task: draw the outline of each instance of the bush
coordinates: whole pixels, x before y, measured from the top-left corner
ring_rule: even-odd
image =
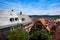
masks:
[[[24,30],[20,28],[16,29],[15,28],[12,32],[11,30],[10,34],[6,37],[10,40],[29,40],[29,33]]]

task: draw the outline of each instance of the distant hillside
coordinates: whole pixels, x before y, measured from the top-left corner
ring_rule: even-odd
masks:
[[[60,18],[60,15],[29,15],[30,18],[44,18],[51,19]]]

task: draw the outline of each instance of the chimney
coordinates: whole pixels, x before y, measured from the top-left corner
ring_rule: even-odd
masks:
[[[22,15],[22,12],[20,12],[20,15]]]

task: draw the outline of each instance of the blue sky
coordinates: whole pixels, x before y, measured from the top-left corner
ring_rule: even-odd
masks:
[[[60,15],[60,0],[0,0],[0,10],[9,10],[9,11],[13,9],[16,13],[19,13],[21,11],[24,13],[22,14],[33,15]]]

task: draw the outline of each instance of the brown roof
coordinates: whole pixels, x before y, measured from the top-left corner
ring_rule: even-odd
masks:
[[[55,32],[54,38],[52,39],[57,40],[60,39],[60,23],[57,23],[57,22],[60,22],[60,19],[56,19],[51,21],[47,20],[43,18],[34,18],[34,19],[32,19],[35,24],[37,21],[41,21],[43,25],[47,27],[45,27],[47,30],[50,31],[50,28],[52,28],[52,27],[56,27],[56,32]],[[57,24],[56,24],[57,23]]]
[[[34,18],[33,21],[35,23],[38,21],[40,21],[45,27],[48,31],[50,31],[49,26],[45,26],[48,25],[48,20],[47,20],[43,18]]]

